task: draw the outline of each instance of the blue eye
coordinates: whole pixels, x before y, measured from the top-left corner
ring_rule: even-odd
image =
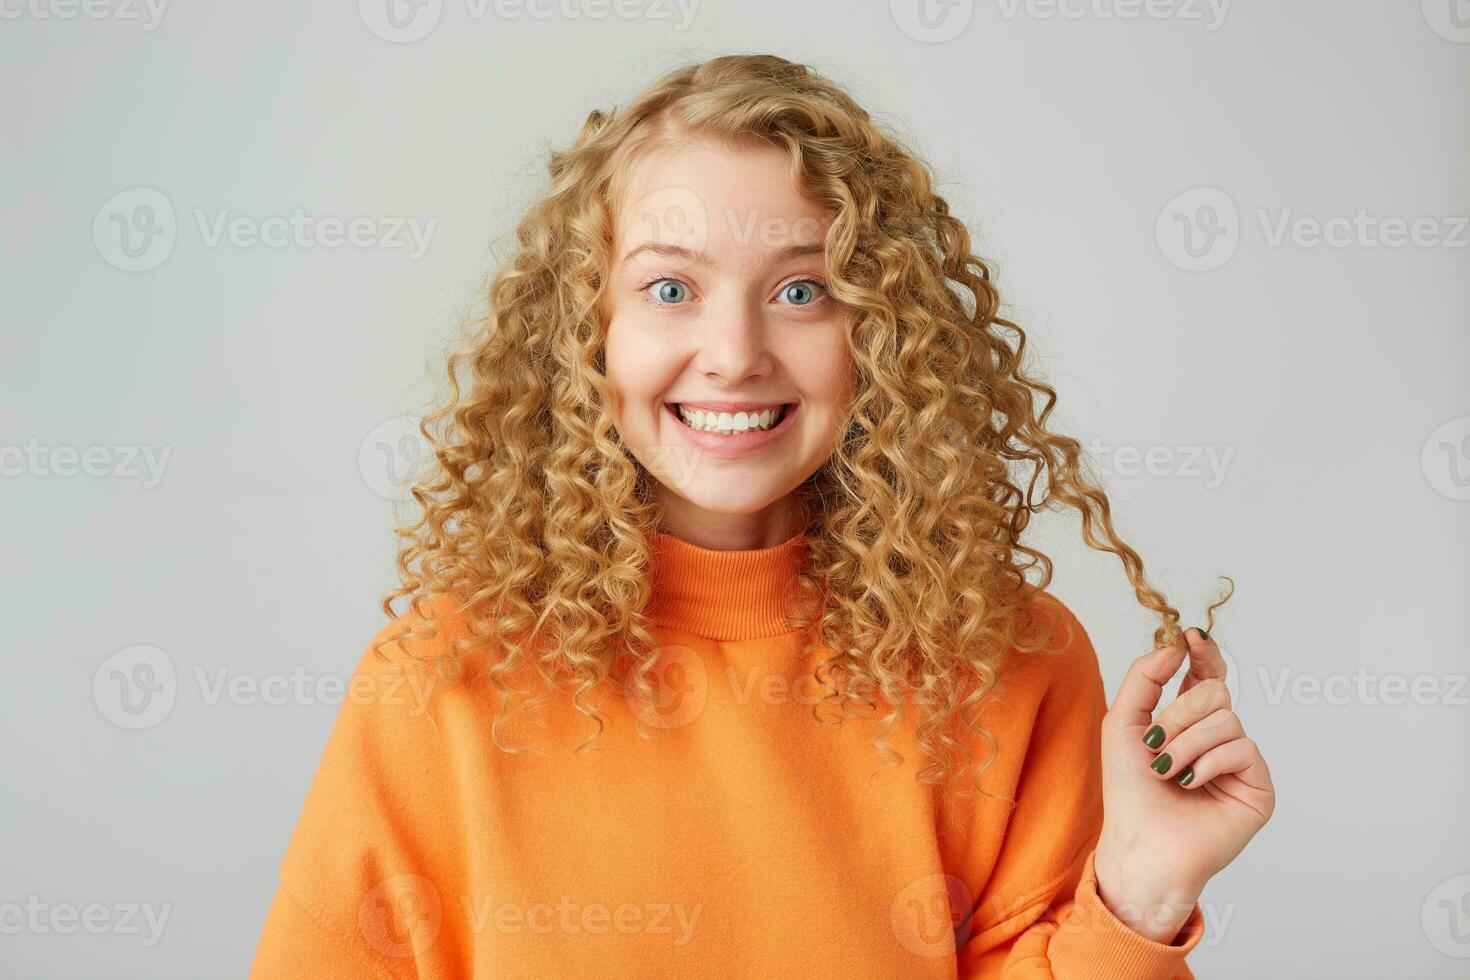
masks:
[[[813,287],[819,284],[809,280],[804,280],[791,283],[782,291],[794,305],[807,305],[815,300],[815,291]]]
[[[683,298],[686,291],[685,285],[677,280],[669,279],[660,279],[648,284],[657,287],[652,292],[659,297],[658,302],[666,304],[676,304]]]

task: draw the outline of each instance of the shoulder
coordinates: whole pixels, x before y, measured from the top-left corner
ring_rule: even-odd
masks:
[[[358,672],[363,674],[396,673],[411,669],[416,670],[426,669],[463,657],[467,644],[475,635],[471,612],[458,596],[437,594],[418,599],[396,618],[382,625],[369,643],[358,664]]]
[[[364,819],[386,820],[382,812],[413,813],[409,798],[425,786],[445,782],[446,742],[454,733],[445,723],[446,699],[464,698],[453,693],[441,662],[465,626],[455,615],[452,600],[431,600],[380,628],[361,654],[349,678],[314,780],[306,811],[309,818],[339,821],[346,810],[362,813]],[[438,619],[438,630],[427,629]]]
[[[1051,592],[1036,592],[1026,607],[1016,609],[1018,642],[1008,650],[997,671],[997,682],[986,704],[986,718],[1000,729],[1029,734],[1038,727],[1056,723],[1060,717],[1076,714],[1100,717],[1107,707],[1099,661],[1088,632],[1069,606]]]
[[[1070,607],[1056,595],[1048,591],[1039,591],[1026,606],[1017,609],[1018,628],[1022,642],[1009,651],[1003,674],[1015,683],[1042,689],[1088,681],[1095,677],[1100,681],[1100,664],[1089,633]]]
[[[456,682],[468,676],[473,654],[466,654],[461,642],[474,636],[470,615],[452,597],[440,595],[424,599],[379,627],[359,653],[347,679],[332,739],[339,754],[363,756],[362,762],[370,763],[372,753],[394,744],[436,741],[442,736],[435,724],[435,716],[441,713],[443,700],[465,697],[464,686]]]

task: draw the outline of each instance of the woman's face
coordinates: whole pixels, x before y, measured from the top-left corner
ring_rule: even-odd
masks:
[[[738,148],[702,142],[643,155],[627,176],[615,218],[614,247],[606,297],[606,373],[620,400],[616,423],[623,443],[656,480],[668,531],[709,547],[755,547],[778,543],[792,532],[791,493],[829,457],[844,421],[850,395],[847,309],[826,293],[822,244],[831,216],[797,192],[785,153],[773,147]]]

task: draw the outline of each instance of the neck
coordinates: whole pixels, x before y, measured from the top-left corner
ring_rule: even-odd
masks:
[[[716,640],[744,640],[787,633],[787,604],[795,592],[795,579],[805,555],[805,531],[799,531],[772,546],[747,549],[710,549],[663,532],[653,533],[653,594],[648,613],[653,622]]]
[[[792,494],[777,500],[761,510],[746,514],[726,514],[709,511],[681,498],[665,492],[661,501],[659,531],[702,548],[718,551],[747,551],[773,547],[787,541],[807,524],[803,510]]]

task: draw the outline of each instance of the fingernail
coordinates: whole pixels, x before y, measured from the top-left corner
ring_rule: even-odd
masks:
[[[1170,755],[1167,753],[1162,753],[1149,765],[1153,770],[1160,774],[1166,773],[1170,767],[1172,762]]]
[[[1144,743],[1150,748],[1157,749],[1163,742],[1165,737],[1165,733],[1161,726],[1154,725],[1147,731],[1143,737]]]
[[[1198,632],[1202,640],[1209,640],[1210,638],[1208,632],[1204,628],[1200,627],[1194,627]]]
[[[1194,771],[1192,767],[1188,767],[1180,773],[1176,780],[1180,786],[1187,786],[1192,780],[1194,776]]]

